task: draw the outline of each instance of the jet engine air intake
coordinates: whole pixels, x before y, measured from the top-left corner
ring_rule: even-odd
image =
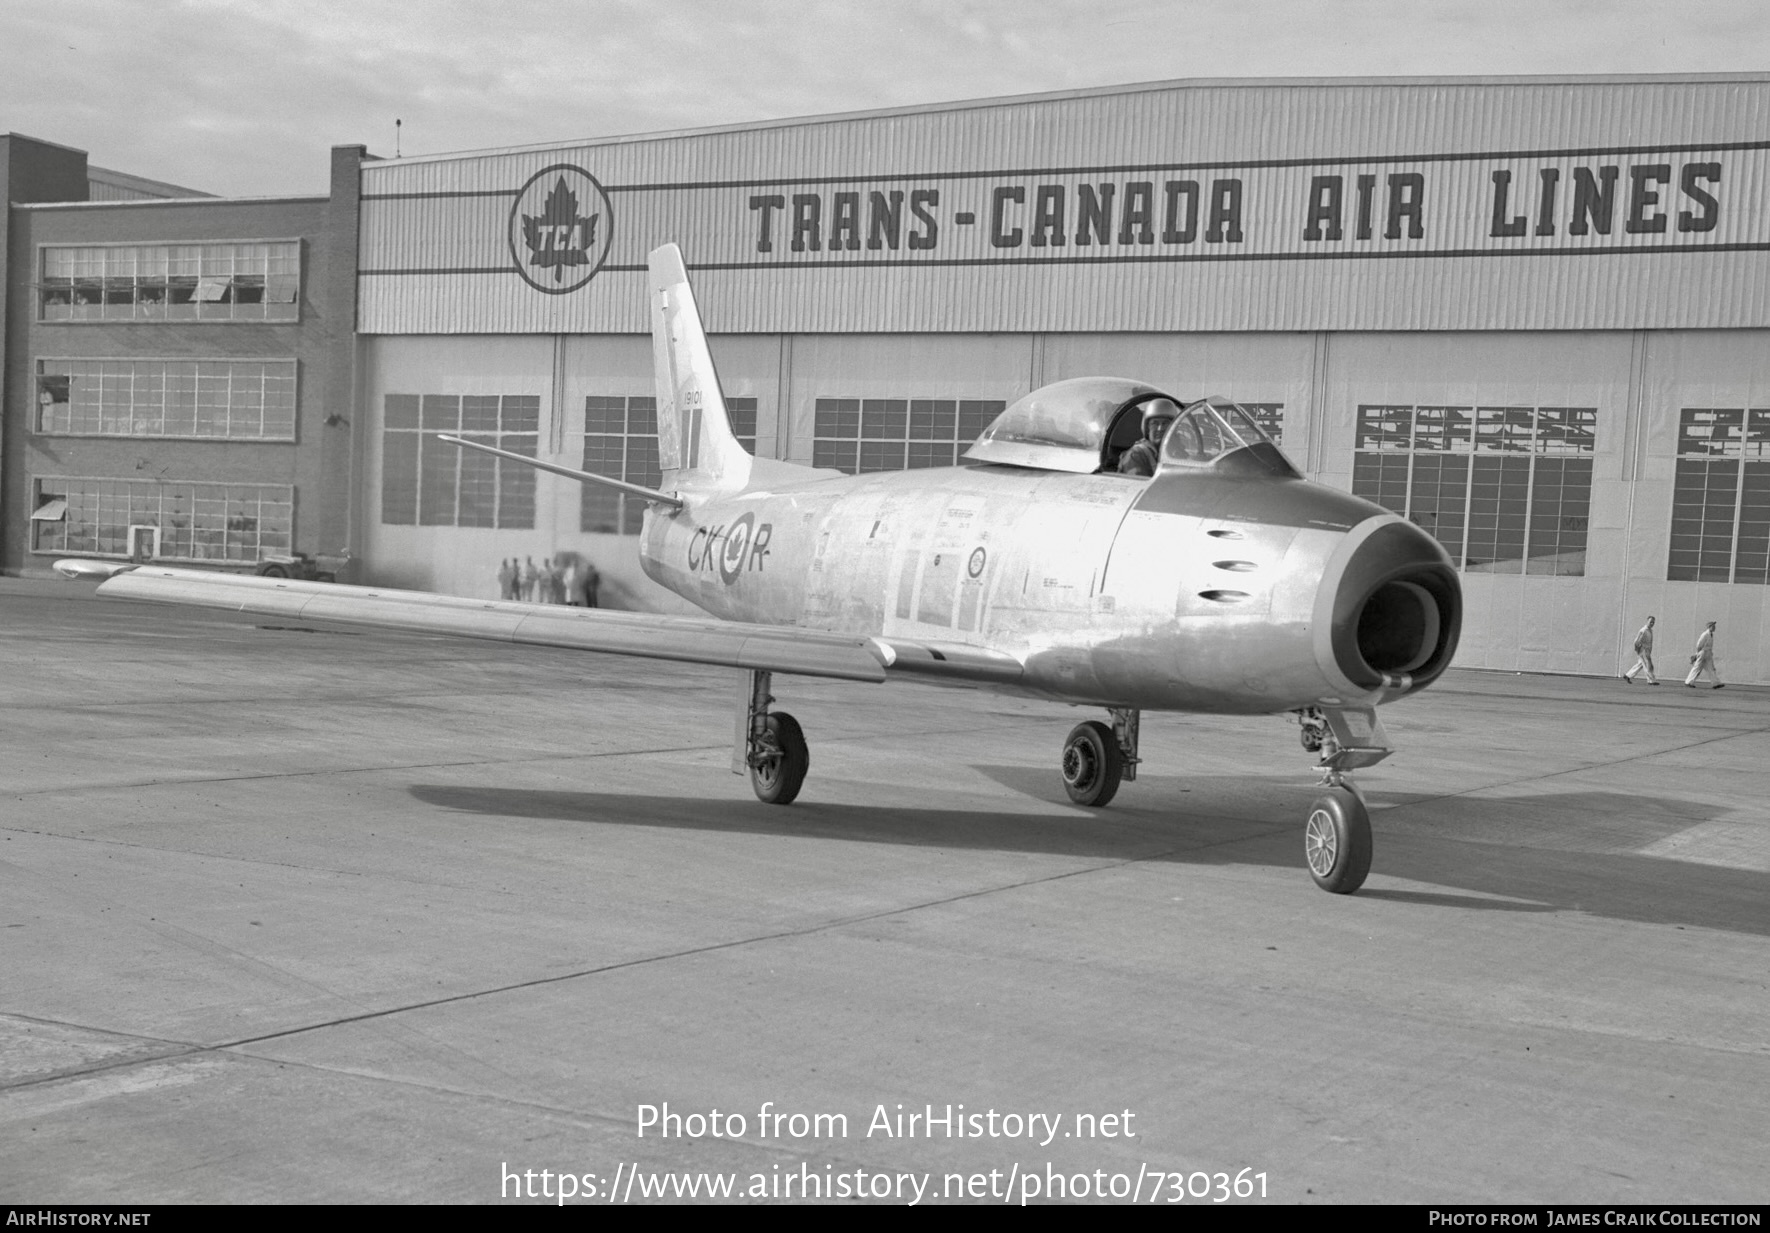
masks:
[[[1437,645],[1440,621],[1437,605],[1430,593],[1417,583],[1397,580],[1385,583],[1366,601],[1358,618],[1357,645],[1364,662],[1371,668],[1384,673],[1411,673],[1427,662]]]
[[[1395,521],[1384,524],[1365,537],[1348,560],[1334,596],[1331,639],[1333,658],[1341,673],[1360,688],[1414,691],[1436,679],[1450,663],[1460,634],[1461,598],[1457,577],[1441,547],[1429,535],[1410,523]]]

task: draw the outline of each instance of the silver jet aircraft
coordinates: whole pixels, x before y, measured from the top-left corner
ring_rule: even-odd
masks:
[[[1365,803],[1347,775],[1392,753],[1375,708],[1422,688],[1441,675],[1456,649],[1462,609],[1457,573],[1437,542],[1411,523],[1372,503],[1304,479],[1244,409],[1215,397],[1159,410],[1172,418],[1152,478],[1118,474],[1117,461],[1143,434],[1144,412],[1168,393],[1131,380],[1089,377],[1040,388],[1007,408],[966,453],[966,466],[854,475],[750,456],[736,441],[679,250],[668,244],[649,256],[662,489],[653,490],[452,438],[453,443],[647,499],[639,552],[645,573],[714,618],[663,617],[96,561],[59,562],[69,576],[108,576],[99,594],[306,620],[324,620],[732,666],[747,673],[736,716],[733,765],[765,803],[791,803],[810,765],[806,739],[792,715],[772,709],[775,673],[875,682],[898,678],[977,686],[1103,709],[1109,718],[1077,724],[1063,744],[1060,763],[1066,793],[1079,806],[1105,806],[1138,769],[1141,710],[1234,714],[1293,712],[1324,779],[1305,821],[1305,857],[1314,880],[1330,892],[1355,892],[1369,870],[1373,844]]]

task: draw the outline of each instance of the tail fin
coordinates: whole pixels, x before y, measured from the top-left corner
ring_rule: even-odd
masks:
[[[664,489],[740,490],[749,482],[753,460],[732,434],[725,404],[699,314],[678,246],[668,243],[650,253],[648,260],[660,461]]]

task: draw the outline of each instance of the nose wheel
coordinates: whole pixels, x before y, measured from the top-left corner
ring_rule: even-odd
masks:
[[[1367,809],[1354,790],[1346,785],[1325,790],[1312,802],[1305,829],[1305,856],[1313,879],[1318,886],[1332,893],[1349,894],[1359,889],[1367,877],[1372,860],[1373,844]]]

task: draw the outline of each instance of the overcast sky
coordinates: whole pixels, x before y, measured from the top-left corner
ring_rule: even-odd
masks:
[[[358,142],[391,156],[398,117],[404,154],[425,154],[1113,84],[1195,77],[1724,72],[1770,70],[1770,4],[1762,0],[876,0],[348,0],[0,0],[0,128],[86,149],[94,164],[230,196],[326,192],[328,147]]]

